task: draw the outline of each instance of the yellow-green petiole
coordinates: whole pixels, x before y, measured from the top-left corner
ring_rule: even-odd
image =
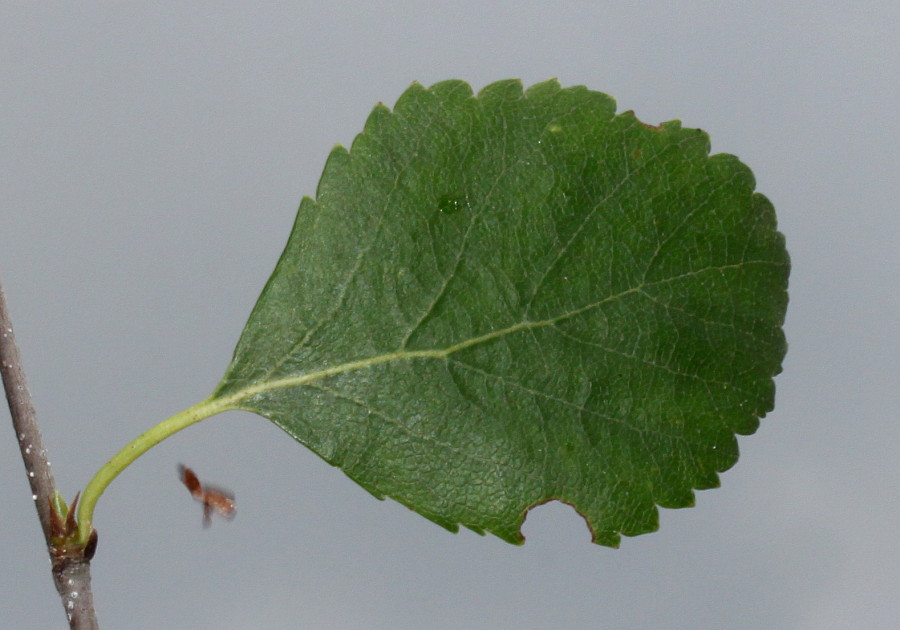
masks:
[[[172,435],[204,419],[222,412],[235,408],[235,397],[215,398],[211,397],[174,415],[153,427],[128,444],[98,470],[83,491],[77,511],[78,529],[78,541],[82,544],[87,544],[92,530],[93,511],[97,501],[108,486],[123,470],[151,448]]]

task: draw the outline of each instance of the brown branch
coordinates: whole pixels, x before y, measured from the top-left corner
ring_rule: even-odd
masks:
[[[92,598],[90,572],[90,560],[96,540],[88,548],[60,549],[54,537],[54,515],[52,503],[56,487],[40,431],[30,393],[28,389],[3,290],[0,285],[0,370],[13,423],[38,515],[52,564],[53,579],[61,598],[72,630],[94,630],[98,628]]]

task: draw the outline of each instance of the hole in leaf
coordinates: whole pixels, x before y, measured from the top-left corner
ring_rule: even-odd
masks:
[[[593,533],[586,518],[580,513],[571,504],[559,499],[550,499],[544,502],[536,504],[528,508],[525,515],[526,520],[522,527],[523,533],[527,539],[560,539],[561,535],[565,539],[575,540],[582,539],[586,532],[589,540],[593,538]]]

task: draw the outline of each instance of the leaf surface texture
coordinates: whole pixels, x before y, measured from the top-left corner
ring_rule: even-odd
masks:
[[[779,372],[786,347],[781,328],[787,304],[788,258],[771,203],[757,192],[751,171],[731,155],[709,155],[708,135],[674,121],[655,127],[639,122],[630,111],[616,115],[614,100],[598,92],[545,82],[524,90],[517,80],[494,83],[475,95],[464,82],[448,81],[426,88],[414,83],[392,108],[377,106],[349,151],[337,146],[329,157],[315,197],[303,199],[289,241],[246,326],[226,374],[213,396],[268,418],[376,496],[393,498],[454,532],[460,525],[516,543],[528,508],[553,499],[571,504],[586,519],[596,543],[617,547],[620,536],[654,531],[658,524],[657,507],[692,506],[694,489],[711,488],[738,457],[736,434],[751,434],[774,402],[773,376]]]

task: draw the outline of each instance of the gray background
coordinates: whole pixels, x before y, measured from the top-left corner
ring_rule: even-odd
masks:
[[[661,532],[624,541],[620,551],[591,546],[585,526],[572,510],[554,503],[529,515],[524,548],[464,531],[454,536],[391,501],[379,502],[261,418],[236,412],[215,417],[172,438],[141,459],[110,487],[95,513],[101,541],[94,567],[96,601],[104,628],[528,629],[571,628],[810,629],[895,628],[899,614],[897,528],[900,521],[897,252],[900,147],[898,2],[743,2],[457,2],[203,3],[1,3],[0,29],[0,267],[57,480],[71,497],[109,456],[148,427],[207,396],[222,374],[240,330],[287,237],[301,194],[312,194],[332,144],[349,144],[377,100],[391,104],[410,83],[462,77],[478,89],[499,78],[520,77],[527,85],[551,77],[607,92],[649,124],[676,118],[711,132],[714,152],[734,152],[755,170],[759,189],[773,200],[793,258],[786,370],[777,380],[778,403],[755,437],[741,438],[742,461],[722,477],[723,489],[699,493],[696,509],[661,512]],[[0,615],[5,628],[64,628],[12,430],[0,428]],[[198,508],[175,478],[178,461],[238,493],[239,515],[203,531]]]

